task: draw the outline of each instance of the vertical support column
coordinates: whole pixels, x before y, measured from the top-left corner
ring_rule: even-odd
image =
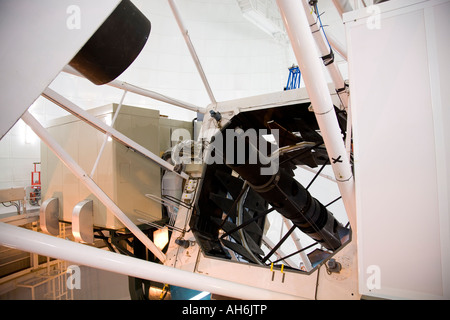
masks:
[[[356,219],[354,185],[354,181],[349,159],[345,147],[333,104],[323,72],[321,62],[316,49],[316,45],[310,30],[309,25],[304,7],[300,1],[282,0],[277,0],[278,5],[299,66],[302,73],[306,88],[312,104],[314,111],[340,191],[349,220],[354,232],[356,231]]]

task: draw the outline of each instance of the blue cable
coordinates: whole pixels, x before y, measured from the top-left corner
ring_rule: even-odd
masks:
[[[322,30],[328,45],[330,49],[331,52],[332,50],[332,49],[327,37],[323,26],[322,23],[319,12],[317,2],[315,5],[316,12],[320,25],[320,26]]]

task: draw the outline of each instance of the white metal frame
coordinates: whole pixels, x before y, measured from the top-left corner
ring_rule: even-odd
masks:
[[[55,140],[27,110],[22,117],[22,119],[56,155],[81,182],[104,204],[107,208],[111,210],[116,217],[146,246],[155,256],[163,262],[165,261],[165,256],[161,251],[122,211],[95,182],[70,156]]]
[[[356,257],[356,241],[351,240],[332,257],[345,266],[345,275],[334,275],[328,273],[326,264],[313,268],[308,258],[304,257],[303,261],[307,272],[279,270],[271,271],[269,267],[210,257],[203,254],[192,232],[186,232],[174,231],[170,242],[165,265],[170,266],[195,273],[206,274],[219,278],[295,295],[300,299],[358,299],[360,296],[357,289],[358,285],[358,271]],[[238,113],[269,108],[274,108],[288,105],[301,104],[310,102],[305,88],[297,89],[228,101],[219,102],[214,106],[223,116],[221,126]],[[206,114],[202,127],[200,138],[209,138],[217,129],[215,122]],[[179,229],[185,229],[189,224],[190,210],[180,207],[175,225]],[[339,103],[339,99],[332,85],[327,86],[327,94],[334,103]],[[185,249],[175,244],[175,238],[182,237],[190,242],[191,246]],[[294,240],[294,244],[300,248],[301,244]],[[285,256],[284,252],[279,250],[278,255]],[[290,261],[286,258],[285,265],[289,265]]]
[[[130,84],[119,79],[116,79],[106,84],[106,85],[110,86],[126,91],[157,100],[166,103],[199,113],[205,113],[207,109],[197,106],[191,104],[159,93]],[[66,65],[62,71],[66,73],[78,76],[83,78],[85,77],[70,66]]]
[[[141,278],[243,299],[307,299],[336,297],[358,298],[356,273],[356,244],[353,240],[333,256],[345,266],[347,274],[335,275],[323,271],[327,267],[323,265],[310,273],[290,272],[274,277],[273,272],[264,267],[238,263],[234,266],[241,271],[231,274],[222,272],[230,267],[230,262],[204,257],[195,243],[188,249],[198,253],[193,255],[177,247],[175,256],[171,255],[169,259],[135,226],[92,180],[48,134],[44,128],[27,111],[22,118],[88,188],[162,261],[167,261],[165,266],[101,250],[38,233],[0,223],[0,243],[21,249],[106,270],[130,275]],[[326,81],[322,73],[322,68],[303,5],[297,1],[277,0],[278,4],[297,59],[305,81],[306,87],[330,157],[335,160],[332,164],[336,178],[352,227],[356,227],[354,215],[354,186],[350,166],[334,111],[334,107]],[[173,167],[113,129],[94,118],[85,111],[47,87],[43,96],[100,130],[140,152],[166,169],[173,171]],[[173,0],[168,0],[175,17],[209,95],[212,103],[207,109],[216,108],[217,104],[189,37]],[[199,112],[206,110],[116,80],[108,84],[116,87]],[[183,212],[183,207],[176,222],[186,226],[190,216],[190,212]],[[214,277],[196,274],[200,272],[206,272]],[[217,279],[220,278],[233,279],[234,282]],[[232,116],[233,112],[224,118],[224,122]],[[180,173],[185,180],[189,177],[184,173]],[[184,236],[193,237],[191,233]],[[275,277],[276,281],[269,281]],[[204,136],[209,134],[203,131]]]
[[[95,128],[101,131],[125,145],[139,152],[163,168],[176,173],[186,180],[189,176],[185,173],[179,173],[174,170],[174,166],[138,144],[115,129],[99,120],[89,113],[76,105],[72,102],[51,89],[47,87],[42,94],[42,96],[53,102],[65,110],[79,118]]]
[[[174,16],[176,20],[180,30],[187,45],[190,53],[204,85],[210,99],[212,103],[217,103],[213,93],[205,74],[197,54],[190,38],[189,33],[184,23],[180,14],[177,6],[174,0],[168,0],[170,6]]]
[[[310,12],[309,0],[302,0],[303,5],[306,16],[311,29],[312,34],[318,49],[321,57],[326,56],[331,53],[331,49],[328,44],[329,35],[325,35],[325,31],[321,29],[318,16],[314,12]],[[342,108],[346,110],[348,109],[348,101],[349,99],[344,80],[338,67],[333,58],[333,62],[329,63],[325,66],[331,78],[337,92],[341,100],[342,104]],[[336,40],[335,43],[336,46]]]

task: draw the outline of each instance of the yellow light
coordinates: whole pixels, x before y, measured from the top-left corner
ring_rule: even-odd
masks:
[[[156,230],[153,233],[153,240],[156,246],[161,250],[166,246],[169,240],[168,229],[169,228],[165,227],[164,228]]]

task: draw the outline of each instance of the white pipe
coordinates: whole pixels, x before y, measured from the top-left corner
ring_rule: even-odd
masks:
[[[190,53],[192,57],[206,89],[212,103],[216,104],[216,100],[213,94],[210,86],[207,79],[197,54],[193,45],[190,38],[189,33],[182,20],[181,16],[177,7],[174,0],[168,0],[169,4],[182,34],[188,47]]]
[[[327,37],[330,44],[333,49],[338,52],[345,61],[348,61],[347,49],[345,48],[343,44],[339,42],[340,41],[336,39],[332,32],[328,31],[327,32]]]
[[[114,80],[106,84],[120,89],[125,90],[160,101],[177,106],[196,112],[201,113],[205,113],[206,109],[172,98],[166,96],[146,89],[141,88],[137,86],[124,82],[120,80]]]
[[[115,253],[40,233],[0,222],[0,241],[2,245],[29,252],[33,252],[43,256],[51,257],[95,268],[117,273],[191,289],[209,292],[229,297],[247,300],[287,300],[300,299],[300,297],[228,281],[173,268],[163,265]]]
[[[90,177],[93,178],[93,176],[103,153],[107,143],[110,136],[111,135],[107,134],[104,137],[103,143],[101,147],[98,155],[95,162],[90,174]],[[126,95],[127,91],[124,91],[120,102],[112,120],[110,126],[113,127],[122,106],[124,99]]]
[[[301,259],[305,267],[307,272],[311,271],[313,268],[309,259],[305,251],[301,251],[300,254]],[[304,249],[299,238],[296,234],[295,232],[296,231],[292,232],[290,236],[292,239],[298,251],[299,250]],[[283,217],[283,220],[286,227],[289,231],[291,229],[293,225],[292,221]]]
[[[119,89],[124,90],[140,95],[154,99],[163,102],[189,110],[200,113],[205,113],[207,108],[203,108],[163,95],[156,92],[133,85],[117,79],[106,84]],[[67,64],[63,69],[64,72],[84,78],[84,76]]]
[[[139,152],[163,168],[175,173],[184,179],[188,179],[189,177],[185,172],[178,173],[174,170],[174,166],[135,142],[124,135],[115,129],[109,126],[86,111],[82,109],[64,97],[47,87],[42,94],[42,96],[53,102],[57,105],[99,130],[109,135],[125,145]]]
[[[328,37],[325,36],[324,31],[320,28],[319,18],[314,12],[310,10],[308,0],[302,0],[302,2],[311,31],[321,57],[325,56],[330,54],[330,48],[327,41]],[[345,85],[344,80],[336,63],[332,62],[325,66],[331,78],[334,85],[336,91],[340,99],[345,110],[348,108],[348,95],[345,89]]]
[[[316,170],[306,165],[298,165],[297,168],[301,168],[302,169],[310,172],[314,174],[317,174],[318,172],[318,170]],[[322,173],[320,173],[319,176],[328,180],[336,183],[336,178],[329,175]]]
[[[22,120],[26,123],[69,169],[108,209],[110,209],[115,216],[120,221],[161,261],[164,262],[166,258],[164,254],[121,210],[108,196],[88,175],[70,156],[27,110],[22,116]]]
[[[353,8],[349,0],[332,0],[338,12],[342,19],[344,13],[348,12],[353,11]]]
[[[317,50],[315,50],[315,43],[309,27],[307,16],[302,4],[298,1],[286,0],[277,0],[278,5],[300,69],[302,73],[307,91],[311,101],[313,108],[326,148],[343,201],[350,222],[354,232],[356,231],[356,219],[355,204],[354,181],[349,159],[346,151],[341,132],[323,71],[321,61],[317,56]]]

